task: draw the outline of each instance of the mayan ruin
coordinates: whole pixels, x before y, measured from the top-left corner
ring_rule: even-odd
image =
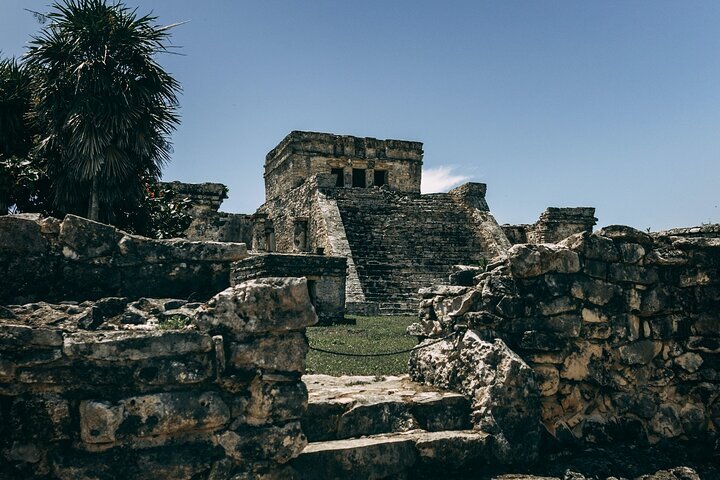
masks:
[[[292,131],[266,158],[267,201],[251,216],[219,212],[226,189],[222,184],[167,184],[190,199],[192,219],[183,239],[152,240],[70,214],[62,221],[28,213],[0,217],[0,244],[4,277],[2,317],[2,399],[6,472],[34,478],[111,478],[116,470],[134,478],[345,478],[389,478],[394,475],[433,479],[438,471],[464,472],[529,465],[541,459],[549,437],[559,446],[608,444],[629,439],[652,446],[675,438],[690,441],[712,436],[720,421],[717,271],[720,266],[720,227],[708,226],[648,234],[628,227],[613,226],[594,231],[594,208],[548,208],[533,225],[498,225],[485,201],[486,185],[470,182],[443,194],[419,194],[423,147],[418,143]],[[382,377],[304,375],[308,344],[305,328],[344,322],[346,314],[396,314],[419,311],[419,316],[406,332],[422,341],[409,355],[408,376]]]
[[[0,7],[0,74],[0,480],[720,480],[720,225],[716,126],[719,71],[706,54],[720,44],[720,9],[708,0],[681,7],[665,0],[624,4],[525,2],[366,2],[354,5],[314,2],[229,2],[221,6],[182,0],[154,0],[138,7],[129,0],[22,0]]]

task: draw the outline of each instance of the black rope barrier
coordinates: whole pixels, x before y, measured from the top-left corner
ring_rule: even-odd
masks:
[[[430,343],[423,345],[418,345],[412,348],[398,351],[390,352],[375,353],[363,354],[347,352],[340,352],[323,349],[311,346],[308,347],[311,350],[333,355],[353,357],[376,357],[389,356],[412,352],[413,351],[428,347],[445,340],[460,333],[460,331],[455,331]]]

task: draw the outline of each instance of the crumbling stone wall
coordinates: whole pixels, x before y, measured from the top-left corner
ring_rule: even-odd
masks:
[[[304,370],[307,345],[304,328],[316,322],[305,279],[272,279],[251,280],[228,288],[200,306],[176,300],[130,302],[126,299],[110,298],[94,303],[52,305],[44,303],[0,309],[0,478],[11,480],[34,478],[87,479],[266,479],[293,478],[283,465],[298,454],[307,443],[299,422],[307,401],[307,391],[300,378]]]
[[[231,281],[232,285],[256,278],[294,276],[298,277],[302,276],[307,280],[311,301],[316,311],[320,324],[327,325],[344,321],[345,305],[345,289],[347,270],[347,258],[337,256],[266,253],[267,254],[255,254],[232,264]]]
[[[156,240],[129,234],[110,226],[72,215],[67,215],[63,221],[31,215],[0,216],[0,304],[17,304],[40,300],[53,301],[94,299],[107,296],[197,298],[205,298],[229,286],[230,264],[247,256],[245,243],[197,242],[178,239]]]
[[[557,245],[516,245],[476,277],[476,286],[435,287],[422,291],[421,321],[410,330],[421,337],[437,337],[463,325],[486,341],[501,340],[535,371],[541,400],[541,420],[547,431],[561,441],[595,443],[632,438],[654,442],[667,438],[698,438],[720,427],[720,375],[720,239],[708,230],[706,236],[660,235],[652,236],[628,227],[607,227],[594,234],[585,232],[571,236]],[[455,359],[456,341],[451,350],[434,356],[431,363],[418,354],[411,358],[410,370],[418,380],[433,382],[434,377],[462,376],[463,365]]]
[[[511,244],[532,243],[556,243],[574,234],[584,232],[590,233],[598,220],[594,216],[595,208],[589,207],[548,207],[540,216],[539,220],[531,225],[524,224],[516,225],[504,224],[502,228]]]
[[[208,183],[192,184],[175,181],[163,183],[181,198],[187,198],[190,202],[191,207],[189,212],[192,220],[184,235],[188,239],[194,241],[212,241],[245,243],[249,246],[252,241],[252,215],[220,212],[219,209],[223,201],[227,196],[227,186],[217,183]]]

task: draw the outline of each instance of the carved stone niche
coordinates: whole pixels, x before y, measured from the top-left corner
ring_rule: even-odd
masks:
[[[255,214],[252,218],[253,222],[252,237],[252,250],[259,252],[273,252],[275,249],[275,234],[272,220],[269,219],[267,214]]]
[[[296,252],[305,252],[309,251],[309,244],[308,217],[297,217],[294,219],[293,242],[293,250]]]

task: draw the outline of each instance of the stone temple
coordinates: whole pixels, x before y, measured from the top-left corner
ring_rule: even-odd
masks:
[[[499,225],[491,213],[485,198],[486,184],[466,183],[446,193],[421,194],[423,144],[415,141],[389,140],[324,133],[293,131],[267,154],[264,173],[266,200],[254,215],[225,214],[217,212],[224,190],[219,184],[186,185],[174,183],[175,188],[205,207],[195,207],[196,219],[187,235],[192,239],[240,241],[252,246],[252,251],[347,257],[346,306],[349,313],[386,314],[416,313],[418,288],[446,282],[455,265],[484,266],[488,260],[508,250],[512,244],[556,242],[574,233],[591,230],[596,221],[593,208],[548,208],[533,225]]]

